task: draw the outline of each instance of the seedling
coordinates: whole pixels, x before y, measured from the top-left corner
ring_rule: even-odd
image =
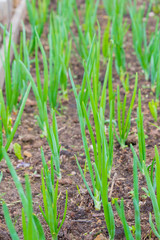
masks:
[[[140,215],[139,199],[138,184],[138,176],[137,163],[137,159],[133,154],[133,184],[134,192],[133,199],[135,215],[135,226],[131,226],[133,227],[131,229],[128,224],[125,216],[124,203],[123,199],[121,199],[120,206],[117,199],[113,200],[113,204],[114,203],[119,216],[122,222],[126,239],[133,240],[134,240],[134,238],[133,236],[134,234],[136,240],[141,240],[141,232]],[[133,235],[132,235],[131,230],[133,233]],[[134,233],[132,230],[134,229]]]
[[[109,0],[103,0],[103,4],[107,14],[111,17],[113,16],[113,2],[112,2]]]
[[[19,126],[22,115],[25,105],[27,99],[31,88],[31,83],[28,87],[24,97],[19,111],[15,122],[13,128],[9,134],[6,134],[6,139],[7,139],[5,147],[6,152],[7,151],[13,139],[18,127]],[[3,106],[0,102],[0,118],[1,116],[0,121],[0,161],[1,161],[3,157],[2,152],[3,143],[2,128],[2,124],[4,124],[5,131],[9,131],[5,129],[8,129],[6,128],[5,127],[5,121],[6,119],[4,114],[5,112],[1,110],[3,109],[2,106]]]
[[[69,30],[67,24],[63,18],[54,13],[50,15],[50,27],[49,34],[48,38],[50,51],[49,54],[49,100],[51,108],[56,108],[57,106],[57,98],[59,85],[61,87],[62,91],[63,97],[67,97],[66,91],[67,93],[67,84],[68,78],[67,71],[69,64],[72,45],[72,41],[68,39]]]
[[[64,222],[66,216],[67,206],[67,202],[68,196],[66,191],[66,200],[64,213],[62,221],[59,226],[59,215],[57,219],[57,211],[58,189],[58,180],[54,189],[54,174],[53,161],[53,157],[51,157],[51,173],[50,173],[47,165],[45,159],[44,154],[41,148],[41,154],[42,158],[43,168],[41,172],[42,182],[42,189],[44,208],[44,212],[40,206],[40,210],[45,220],[49,226],[52,237],[53,240],[57,240],[58,234]],[[29,178],[27,175],[25,178],[26,194],[24,191],[19,179],[7,153],[6,152],[5,148],[2,148],[2,154],[5,159],[14,181],[20,197],[23,206],[22,211],[22,221],[23,233],[24,239],[29,240],[29,239],[33,240],[36,239],[45,240],[44,232],[40,222],[35,214],[33,213],[32,198],[31,190],[29,182]],[[7,205],[3,201],[3,209],[6,222],[12,239],[19,240],[19,238],[17,234],[11,219],[9,213]]]
[[[102,155],[103,155],[102,160],[102,168],[101,175],[99,175],[99,172],[97,167],[96,164],[94,164],[96,177],[100,187],[100,191],[103,208],[105,219],[110,238],[108,239],[114,239],[115,231],[115,225],[113,211],[111,205],[111,204],[108,199],[108,185],[109,187],[108,179],[106,176],[107,171],[108,173],[109,161],[108,156],[106,156],[107,151],[108,151],[105,137],[104,122],[101,122],[100,129],[101,127],[102,141],[102,150],[103,148]],[[101,114],[102,121],[104,121],[103,117]],[[112,115],[112,113],[111,111],[110,115],[111,117]],[[112,116],[109,120],[111,121]],[[110,128],[111,132],[113,130]],[[101,113],[102,115],[102,110]],[[111,123],[110,126],[111,127]]]
[[[154,119],[155,123],[157,120],[158,115],[157,112],[158,102],[153,100],[152,98],[152,101],[151,101],[148,103],[151,114]]]
[[[58,134],[58,130],[56,118],[55,112],[56,111],[52,110],[52,124],[50,127],[49,120],[47,111],[47,107],[45,103],[44,110],[44,134],[46,137],[51,150],[52,155],[55,167],[55,172],[58,178],[61,179],[60,164],[60,148]]]
[[[5,130],[7,130],[7,123],[9,126],[12,111],[14,110],[16,111],[18,107],[18,99],[20,92],[20,85],[19,80],[20,82],[20,76],[21,72],[18,65],[18,61],[19,57],[17,51],[15,50],[15,46],[13,42],[12,44],[12,26],[9,33],[7,32],[6,28],[3,28],[4,32],[3,38],[4,52],[4,59],[2,59],[3,67],[4,65],[5,77],[5,86],[6,104],[6,108],[5,106],[5,102],[4,102],[2,90],[0,90],[0,103],[2,104],[2,108],[4,112],[5,120]],[[12,64],[10,64],[10,58],[11,46],[13,46],[14,51],[15,55],[15,59],[14,59]],[[7,47],[7,45],[6,38],[7,34],[9,38],[8,45]]]
[[[108,58],[110,54],[109,52],[110,48],[110,43],[111,45],[110,40],[110,29],[111,21],[109,17],[108,22],[103,36],[102,43],[102,52],[105,59],[106,59]]]
[[[95,34],[95,25],[97,18],[97,11],[99,3],[99,0],[96,1],[96,3],[92,0],[87,0],[85,3],[85,10],[84,27],[81,26],[79,17],[78,10],[76,2],[75,1],[74,7],[75,11],[74,20],[77,27],[78,35],[78,40],[71,31],[73,39],[76,45],[76,47],[81,58],[80,59],[81,63],[83,59],[84,60],[87,60],[89,52],[90,47],[91,48],[93,37]],[[84,28],[84,32],[83,30]]]
[[[3,156],[5,159],[12,176],[13,179],[17,189],[23,206],[22,211],[22,219],[23,233],[24,239],[29,240],[29,239],[33,240],[36,239],[45,240],[45,236],[40,222],[35,214],[33,214],[32,197],[30,185],[29,181],[29,177],[27,175],[25,178],[26,194],[24,191],[19,179],[7,153],[4,147],[2,150]],[[12,239],[19,240],[19,238],[11,219],[9,215],[8,207],[7,207],[6,203],[3,202],[3,209],[6,222],[7,225]]]
[[[25,94],[28,84],[28,80],[26,76],[23,72],[20,65],[19,61],[20,59],[24,61],[24,63],[29,70],[30,68],[30,62],[28,50],[26,42],[26,34],[24,24],[23,26],[23,30],[21,34],[20,41],[20,50],[19,48],[18,50],[16,45],[12,39],[12,25],[9,33],[4,26],[0,23],[0,27],[1,27],[4,33],[3,35],[4,51],[4,59],[2,59],[3,67],[4,65],[5,75],[5,82],[6,102],[7,106],[8,110],[7,109],[9,116],[13,110],[16,111],[19,107]],[[10,57],[11,47],[14,53],[14,58],[11,64],[10,63]],[[8,46],[7,45],[7,35],[9,39]],[[19,95],[21,95],[21,99],[19,102]]]
[[[120,79],[126,94],[130,93],[129,92],[129,86],[130,88],[129,81],[129,74],[125,74],[121,68]]]
[[[69,0],[65,0],[61,1],[58,1],[57,4],[57,15],[64,19],[65,23],[66,26],[68,30],[69,30],[72,25],[74,12],[74,9],[73,9],[76,2],[76,0],[72,0],[68,1]]]
[[[21,65],[23,70],[31,83],[32,87],[37,103],[37,104],[39,111],[39,116],[37,116],[37,120],[42,131],[44,130],[44,106],[46,102],[47,104],[48,94],[48,69],[47,58],[42,44],[38,35],[37,31],[35,29],[36,37],[37,37],[36,39],[35,58],[36,72],[37,82],[37,86],[32,76],[29,71],[25,65],[22,61],[20,61],[20,65]],[[41,81],[39,68],[38,53],[38,45],[39,45],[42,55],[43,59],[44,73],[44,78],[43,89],[42,86]]]
[[[46,222],[49,227],[51,235],[53,240],[57,240],[58,238],[58,234],[65,220],[67,209],[68,194],[66,190],[66,197],[64,213],[62,220],[59,226],[58,227],[60,214],[57,218],[57,211],[58,191],[58,179],[55,186],[54,182],[55,182],[54,178],[53,157],[51,157],[51,168],[50,172],[46,163],[44,153],[42,147],[41,150],[41,154],[43,166],[43,168],[41,171],[41,176],[42,184],[41,188],[43,197],[44,211],[43,211],[41,206],[40,205],[40,210]]]
[[[32,34],[29,47],[29,52],[32,53],[35,47],[35,39],[36,33],[35,29],[37,30],[39,37],[40,37],[43,32],[44,25],[47,20],[48,11],[50,2],[50,0],[39,0],[38,3],[39,4],[36,4],[36,0],[30,0],[32,1],[26,0],[26,3],[29,19],[32,31]]]
[[[143,69],[145,76],[146,80],[151,79],[151,83],[152,87],[154,86],[156,82],[158,69],[159,55],[158,53],[160,48],[159,41],[159,39],[160,33],[158,29],[159,21],[158,19],[156,24],[155,31],[151,36],[149,40],[147,38],[147,34],[146,29],[148,22],[149,15],[152,5],[153,1],[151,0],[148,7],[146,15],[145,14],[145,5],[137,10],[137,5],[135,0],[133,5],[131,0],[130,2],[130,6],[129,10],[132,23],[133,44],[138,59]]]
[[[112,28],[111,32],[112,38],[114,42],[114,47],[115,59],[116,69],[118,74],[120,75],[121,71],[125,72],[126,71],[125,52],[123,47],[124,37],[126,34],[128,30],[129,26],[126,21],[123,22],[124,9],[126,1],[127,0],[120,0],[122,1],[116,0],[114,0],[114,4],[112,16]]]
[[[26,33],[24,24],[22,24],[23,28],[23,29],[20,36],[20,41],[19,52],[20,50],[19,56],[20,60],[25,64],[26,68],[30,71],[30,60],[28,46],[26,39]],[[20,91],[22,95],[23,96],[26,90],[28,83],[28,78],[24,71],[21,68],[19,61],[17,61],[17,65],[19,66],[20,71],[19,76],[20,74],[19,79],[19,85]],[[18,72],[18,67],[17,70]]]
[[[152,184],[147,168],[145,162],[143,162],[143,167],[146,180],[148,188],[149,194],[150,192],[150,197],[152,202],[154,214],[155,220],[155,225],[152,220],[152,215],[150,212],[149,216],[149,220],[152,230],[157,237],[160,238],[160,183],[160,177],[159,172],[160,174],[160,168],[159,155],[157,147],[155,145],[155,149],[156,167],[156,185],[157,195],[155,195],[155,191]],[[156,228],[155,226],[156,224]]]
[[[131,101],[130,106],[126,115],[126,110],[127,96],[125,95],[123,103],[121,101],[120,97],[120,93],[119,86],[117,86],[117,113],[118,125],[119,137],[116,131],[115,132],[116,137],[118,141],[121,146],[121,147],[125,147],[125,143],[127,139],[130,130],[131,120],[131,115],[134,104],[135,99],[137,90],[138,80],[138,76],[136,73],[135,84],[134,89]]]
[[[22,159],[23,159],[21,152],[21,145],[17,143],[16,142],[13,146],[14,152],[16,156],[19,160]]]

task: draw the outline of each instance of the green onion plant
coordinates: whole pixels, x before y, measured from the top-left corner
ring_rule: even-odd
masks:
[[[133,5],[132,1],[131,0],[129,9],[132,25],[133,45],[138,59],[143,69],[145,76],[146,80],[151,79],[151,85],[153,88],[156,83],[158,77],[158,70],[159,54],[158,54],[160,47],[159,40],[160,32],[158,28],[159,22],[157,19],[157,23],[155,28],[155,32],[152,33],[149,39],[147,37],[147,26],[149,17],[149,13],[150,13],[153,1],[151,0],[149,4],[149,6],[146,15],[145,14],[145,5],[137,10],[137,4],[135,0]]]
[[[12,26],[9,33],[9,39],[8,44],[7,46],[6,38],[8,34],[7,33],[6,29],[4,28],[3,40],[4,50],[4,59],[2,59],[3,67],[4,65],[5,77],[5,89],[6,101],[7,111],[8,121],[9,119],[13,109],[16,110],[17,108],[19,93],[19,74],[17,62],[17,56],[14,57],[16,57],[12,64],[10,64],[10,57],[12,42]],[[1,95],[2,97],[2,92]]]
[[[98,178],[98,174],[94,176],[94,170],[92,166],[91,158],[87,141],[87,138],[85,132],[85,127],[87,126],[92,144],[93,148],[95,165],[96,165],[99,176],[101,176],[103,167],[108,168],[106,173],[109,178],[112,166],[113,158],[113,135],[112,122],[113,116],[112,101],[110,107],[110,118],[108,132],[109,130],[109,144],[106,138],[105,133],[102,134],[101,129],[103,126],[103,130],[105,129],[104,124],[105,124],[104,117],[106,105],[106,89],[108,76],[109,72],[109,68],[110,64],[108,64],[104,81],[103,86],[101,87],[97,77],[96,72],[98,75],[98,65],[95,65],[95,69],[93,71],[94,75],[92,85],[93,83],[93,91],[91,85],[91,80],[86,73],[87,81],[87,85],[89,96],[90,103],[89,104],[91,107],[91,111],[93,115],[95,132],[96,136],[94,134],[89,115],[86,106],[83,101],[81,103],[80,100],[82,88],[78,96],[72,76],[70,69],[69,74],[73,89],[77,105],[77,109],[80,123],[82,138],[87,162],[92,184],[93,188],[93,194],[85,178],[85,176],[77,160],[77,163],[84,182],[90,194],[94,201],[95,209],[99,210],[101,207],[100,186]],[[87,73],[87,67],[85,63],[85,70]],[[97,68],[97,72],[95,71]],[[101,164],[105,164],[104,166]],[[97,50],[98,52],[98,45]]]
[[[8,126],[8,124],[7,111],[4,103],[4,99],[2,102],[1,96],[2,98],[1,91],[0,92],[0,127],[0,162],[2,159],[2,154],[3,140],[2,131],[2,127],[4,127],[5,134],[6,138],[6,142],[5,149],[7,151],[13,139],[19,125],[21,120],[22,114],[23,113],[26,102],[31,88],[31,84],[30,84],[27,89],[21,104],[17,117],[13,126],[13,129],[10,122]]]
[[[109,17],[112,17],[113,13],[113,1],[107,0],[103,0],[103,4],[106,12]]]
[[[67,209],[68,194],[66,190],[66,197],[64,213],[64,214],[61,222],[59,226],[59,220],[60,214],[57,218],[57,202],[59,197],[58,194],[58,179],[57,181],[55,186],[54,182],[55,182],[54,175],[53,161],[53,157],[51,157],[51,169],[50,171],[45,160],[43,149],[41,147],[41,154],[42,158],[43,168],[41,171],[41,176],[42,184],[41,189],[43,197],[44,211],[43,210],[41,206],[40,205],[40,210],[48,226],[49,226],[50,232],[52,236],[52,240],[57,240],[58,238],[58,234],[65,220]]]
[[[50,50],[49,57],[49,99],[50,105],[53,109],[57,107],[57,100],[58,88],[61,87],[63,95],[64,96],[66,95],[67,83],[68,79],[67,70],[69,65],[71,50],[72,44],[72,40],[69,40],[69,29],[67,26],[65,19],[60,16],[57,15],[56,16],[54,12],[50,17],[50,27],[48,39],[49,39],[49,52]]]
[[[36,99],[39,112],[39,116],[36,116],[40,128],[41,128],[42,132],[46,137],[53,155],[56,172],[57,176],[61,178],[60,170],[59,155],[60,149],[58,137],[57,123],[56,120],[55,113],[53,110],[52,115],[53,119],[52,120],[52,126],[49,125],[48,115],[47,110],[48,88],[48,77],[49,75],[48,70],[48,66],[46,54],[43,47],[37,32],[36,31],[37,40],[36,38],[35,53],[35,64],[36,68],[37,86],[32,76],[22,61],[20,61],[20,63],[24,71],[27,75],[29,80],[31,83],[34,94]],[[44,82],[42,87],[40,72],[39,69],[38,51],[38,47],[39,45],[42,54],[44,70]]]
[[[51,174],[46,163],[43,151],[41,148],[41,154],[42,158],[43,168],[41,172],[42,182],[42,186],[41,188],[43,197],[44,211],[43,211],[41,206],[40,209],[43,216],[49,227],[51,234],[53,240],[58,240],[58,234],[65,220],[67,209],[67,205],[68,195],[66,191],[66,197],[64,214],[61,223],[59,224],[59,215],[57,218],[57,211],[58,189],[58,180],[54,188],[54,174],[53,161],[53,157],[51,157]],[[23,236],[25,240],[32,240],[37,239],[44,240],[46,239],[44,233],[42,226],[39,220],[33,211],[33,205],[31,189],[28,176],[25,176],[25,180],[26,194],[24,191],[16,172],[6,151],[5,148],[2,148],[2,153],[5,160],[10,171],[18,192],[23,206],[22,211],[22,220]],[[8,228],[10,233],[11,238],[15,240],[20,240],[11,219],[8,209],[7,204],[3,201],[3,209],[6,222]]]
[[[26,0],[27,12],[28,12],[29,20],[31,27],[32,33],[29,46],[29,52],[32,53],[35,47],[35,38],[36,34],[35,29],[37,30],[39,36],[41,36],[43,32],[45,22],[47,21],[48,12],[49,8],[50,0],[39,0],[37,4],[37,1],[35,0],[30,0],[32,1]]]
[[[96,177],[98,182],[100,191],[101,199],[103,207],[104,215],[107,227],[109,234],[109,239],[114,239],[115,233],[115,227],[114,216],[111,204],[109,201],[108,196],[108,187],[109,185],[108,178],[106,175],[107,171],[108,173],[109,162],[108,155],[107,157],[108,148],[106,140],[104,125],[104,118],[102,109],[101,108],[100,119],[100,129],[102,140],[102,160],[101,165],[102,167],[100,176],[96,163],[94,164],[95,172]],[[110,116],[111,116],[110,121],[112,120],[112,113],[111,111]],[[112,129],[109,129],[109,131],[112,131]]]
[[[16,172],[6,151],[5,148],[2,148],[3,157],[5,158],[8,167],[10,171],[15,184],[21,200],[23,208],[22,209],[22,219],[23,235],[24,239],[29,240],[29,239],[33,240],[36,239],[45,240],[45,237],[43,229],[41,224],[39,220],[35,214],[33,212],[32,196],[31,189],[28,176],[25,177],[25,181],[26,193],[24,191]],[[19,238],[14,225],[9,214],[9,211],[7,206],[6,203],[3,203],[3,209],[6,222],[8,228],[10,233],[11,238],[15,240],[19,240],[21,238]]]
[[[111,20],[111,39],[112,39],[114,43],[115,63],[116,69],[118,74],[119,74],[120,76],[121,72],[125,72],[126,70],[125,53],[123,45],[124,45],[124,38],[128,30],[129,26],[123,17],[126,4],[126,0],[118,1],[120,0],[115,0],[111,1],[107,0],[103,0],[103,2],[105,9]],[[104,37],[106,34],[107,40],[109,36],[109,26],[107,26]]]
[[[131,101],[127,114],[126,111],[127,95],[125,94],[123,102],[121,102],[120,95],[119,84],[117,87],[117,116],[118,128],[119,136],[116,130],[115,131],[115,135],[118,141],[122,148],[126,146],[125,143],[127,139],[130,130],[131,122],[131,115],[134,104],[135,99],[137,90],[138,80],[138,75],[136,74],[135,80],[135,84]]]
[[[92,41],[94,34],[95,23],[97,19],[97,11],[99,4],[99,0],[86,0],[85,3],[85,10],[84,25],[83,25],[86,36],[90,44],[91,40]]]
[[[51,110],[52,118],[52,124],[50,127],[49,120],[47,111],[47,107],[45,103],[44,110],[44,125],[45,127],[44,132],[43,132],[47,140],[50,147],[51,152],[52,154],[55,167],[55,172],[58,178],[61,179],[60,164],[60,147],[58,134],[58,130],[56,118],[55,111],[53,110]]]
[[[110,44],[111,43],[109,52],[110,54],[108,64],[109,65],[108,68],[108,88],[109,102],[109,106],[112,102],[112,107],[113,111],[112,112],[113,116],[112,116],[114,120],[115,116],[115,105],[114,107],[115,101],[115,93],[113,87],[113,79],[112,75],[113,61],[113,43],[111,40]]]
[[[95,29],[95,24],[97,20],[97,11],[99,4],[99,0],[96,0],[96,4],[94,0],[90,0],[85,1],[85,12],[84,16],[83,25],[80,24],[80,19],[76,2],[75,1],[74,7],[75,13],[73,17],[77,28],[78,33],[78,37],[77,39],[71,30],[71,33],[76,46],[78,53],[80,57],[80,61],[85,60],[87,59],[89,52],[90,49],[92,44],[92,40],[96,32]],[[100,24],[98,23],[97,23],[98,25]]]
[[[124,38],[128,30],[129,26],[126,21],[125,22],[123,18],[125,5],[126,4],[126,0],[118,1],[120,0],[114,0],[113,14],[112,19],[112,26],[111,35],[114,42],[114,43],[115,63],[117,72],[120,76],[121,71],[125,72],[126,70],[125,52],[124,49],[123,44],[124,46]]]
[[[110,40],[110,29],[111,21],[109,17],[108,19],[107,25],[106,27],[103,35],[102,44],[102,52],[104,59],[107,59],[108,58],[110,54],[109,52],[110,48],[110,43],[111,45]]]
[[[21,68],[19,61],[21,59],[29,70],[30,70],[30,62],[28,50],[26,42],[26,34],[24,24],[22,24],[23,28],[23,29],[20,36],[20,45],[19,50],[17,47],[12,38],[12,25],[9,33],[6,29],[1,23],[0,26],[4,32],[3,36],[4,52],[4,59],[2,59],[3,67],[4,65],[5,77],[5,85],[6,99],[9,116],[13,110],[17,111],[21,103],[26,91],[28,84],[28,80],[26,76]],[[12,50],[14,54],[12,64],[10,57],[11,52]],[[6,37],[8,37],[9,41],[7,43],[6,41]],[[20,97],[21,95],[20,100],[19,99],[19,95]]]
[[[29,52],[26,39],[26,33],[24,24],[22,24],[22,31],[20,37],[19,56],[18,60],[19,58],[24,64],[30,73],[30,61]],[[20,63],[18,62],[20,61],[17,61],[17,65],[20,70],[19,77],[20,75],[19,80],[19,87],[21,95],[23,96],[26,90],[28,83],[28,78],[27,76],[21,67]],[[18,69],[17,70],[18,72]]]
[[[79,98],[81,106],[82,106],[82,102],[88,110],[87,111],[89,116],[90,112],[90,108],[91,108],[89,104],[88,105],[89,97],[89,93],[87,85],[87,78],[91,79],[91,77],[93,74],[93,69],[95,65],[94,62],[95,62],[94,58],[95,50],[95,44],[96,38],[94,35],[92,43],[86,63],[85,61],[83,62],[84,68],[84,72],[81,86],[81,90],[79,94]],[[99,46],[99,44],[96,45]],[[98,55],[100,56],[99,53]],[[98,61],[99,57],[97,60]]]
[[[44,50],[43,46],[41,42],[38,34],[36,30],[35,31],[36,35],[35,46],[35,62],[36,72],[36,76],[37,86],[31,74],[26,66],[23,62],[19,60],[19,61],[24,73],[27,75],[28,79],[31,83],[34,94],[36,99],[39,112],[39,116],[37,116],[37,120],[42,131],[44,131],[45,127],[44,122],[45,124],[44,117],[44,111],[45,103],[47,103],[48,95],[48,79],[49,75],[48,70],[48,64],[46,54]],[[38,47],[39,47],[42,54],[43,62],[44,74],[43,72],[44,80],[43,85],[42,87],[40,71],[39,66],[38,51]]]
[[[74,9],[74,5],[76,4],[76,0],[62,0],[64,1],[60,0],[62,1],[57,1],[57,12],[56,10],[57,15],[64,19],[65,23],[65,26],[67,27],[68,31],[72,25],[73,21]]]
[[[133,168],[133,198],[135,217],[135,236],[134,238],[131,232],[130,227],[127,222],[125,215],[124,205],[124,201],[122,198],[120,203],[119,205],[117,198],[112,200],[115,205],[117,211],[123,225],[125,236],[126,239],[128,240],[132,240],[136,239],[137,240],[141,240],[141,232],[140,215],[139,199],[138,182],[138,174],[137,163],[137,159],[134,155]]]
[[[156,168],[156,193],[155,195],[155,190],[150,178],[149,173],[146,166],[145,162],[143,162],[144,175],[145,175],[146,180],[148,188],[149,194],[150,192],[150,196],[152,203],[155,220],[155,224],[152,219],[152,215],[150,212],[149,216],[149,220],[151,228],[153,232],[159,240],[160,236],[160,166],[159,155],[157,147],[155,145],[155,150]]]
[[[136,159],[138,166],[142,174],[144,173],[143,165],[143,161],[146,162],[146,152],[145,137],[143,123],[143,115],[141,107],[141,92],[139,88],[138,99],[137,116],[137,125],[138,139],[139,153],[139,157],[138,157],[136,152],[133,146],[132,145],[130,146],[131,148],[134,159]]]
[[[141,92],[139,88],[138,98],[138,102],[137,115],[137,127],[138,137],[139,153],[139,157],[141,165],[142,166],[143,161],[146,162],[146,152],[145,137],[143,123],[143,115],[141,107]]]
[[[28,71],[24,64],[21,61],[21,64],[24,69],[28,75],[29,79],[31,82],[33,90],[37,103],[39,111],[39,116],[37,116],[37,119],[40,127],[44,136],[46,136],[48,142],[52,153],[53,154],[54,162],[56,170],[56,173],[59,178],[61,178],[60,170],[59,155],[60,151],[60,147],[58,138],[57,121],[56,123],[55,111],[52,111],[52,126],[49,125],[49,121],[48,117],[47,108],[46,102],[44,96],[45,98],[45,91],[44,93],[45,88],[44,87],[42,97],[41,99],[40,94],[42,89],[40,85],[40,90],[36,85],[31,75]]]

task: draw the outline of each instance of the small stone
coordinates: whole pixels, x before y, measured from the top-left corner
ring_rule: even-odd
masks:
[[[32,154],[30,152],[26,151],[24,151],[23,155],[29,158],[33,157],[32,156]]]

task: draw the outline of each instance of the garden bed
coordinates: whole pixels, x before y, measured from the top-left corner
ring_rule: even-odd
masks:
[[[68,192],[68,201],[67,216],[58,238],[64,240],[77,240],[81,239],[88,240],[102,240],[108,239],[108,234],[103,211],[95,211],[93,202],[84,184],[75,160],[75,154],[82,168],[85,166],[85,157],[82,140],[75,99],[70,82],[68,80],[68,100],[62,98],[58,110],[60,114],[57,115],[58,131],[61,146],[60,155],[62,178],[59,182],[59,189],[60,197],[58,201],[58,209],[61,216],[63,215],[66,192],[66,188]],[[39,215],[39,205],[42,205],[42,197],[40,194],[42,161],[41,160],[40,147],[43,147],[47,162],[50,160],[51,153],[47,142],[45,138],[41,138],[41,131],[34,116],[38,112],[33,92],[31,92],[27,101],[20,125],[17,131],[13,141],[20,144],[22,148],[23,160],[19,161],[14,154],[12,144],[8,152],[22,184],[24,187],[24,178],[25,174],[29,175],[32,191],[34,206],[34,212],[38,215],[40,220],[43,224],[45,231],[46,239],[51,239],[49,232],[41,215]],[[149,110],[148,103],[153,98],[150,86],[150,82],[146,81],[140,65],[134,53],[132,39],[131,29],[129,29],[125,39],[125,47],[127,67],[127,71],[130,77],[130,91],[127,97],[131,99],[135,81],[135,73],[138,72],[138,86],[141,90],[142,100],[142,111],[144,115],[144,128],[146,136],[146,154],[147,164],[151,163],[154,157],[154,145],[160,146],[160,130],[151,124],[154,123]],[[130,226],[134,226],[134,211],[132,195],[133,187],[133,157],[129,146],[122,149],[116,139],[114,141],[114,151],[113,166],[110,180],[109,193],[109,201],[113,198],[124,198],[126,217],[127,221]],[[17,191],[5,161],[3,160],[0,165],[0,169],[3,173],[3,179],[0,185],[0,194],[4,194],[3,198],[7,204],[18,234],[22,238],[21,213],[21,205]],[[139,187],[140,201],[141,221],[142,239],[157,239],[151,231],[149,220],[149,213],[153,210],[150,198],[146,196],[141,187],[146,187],[146,182],[143,175],[139,173]],[[133,109],[131,121],[131,130],[127,141],[127,145],[133,144],[137,153],[138,147],[137,128],[136,121],[137,116],[138,96]],[[76,85],[81,85],[83,74],[83,69],[76,57],[74,44],[73,43],[72,55],[70,65],[71,71],[73,72],[74,80]],[[116,226],[115,239],[125,239],[123,227],[114,206],[113,207]],[[0,239],[6,240],[10,239],[3,215],[2,207],[0,205]],[[102,35],[107,24],[107,20],[105,11],[101,2],[98,11],[98,18],[101,27]],[[113,87],[116,91],[118,83],[120,86],[120,91],[124,94],[124,90],[114,67],[113,74]],[[48,42],[46,37],[48,32],[48,25],[46,24],[41,40],[45,50],[48,51]],[[101,64],[100,77],[101,82],[103,82],[105,73],[105,65]],[[150,31],[154,31],[154,17],[149,18]],[[25,22],[28,37],[30,34],[30,30],[28,20],[26,17]],[[79,10],[83,12],[84,1],[78,1]],[[35,77],[35,68],[31,67],[31,74]],[[125,15],[125,18],[130,25],[130,19],[129,15]],[[90,182],[88,171],[87,173],[88,182]],[[160,123],[158,118],[157,124],[159,127]],[[76,31],[73,25],[73,32],[77,32]],[[53,9],[56,3],[52,3]],[[110,118],[107,113],[106,119]],[[108,95],[107,97],[107,108],[108,106]],[[140,5],[144,1],[139,1]],[[42,72],[43,68],[39,70]],[[17,116],[13,116],[13,119]]]

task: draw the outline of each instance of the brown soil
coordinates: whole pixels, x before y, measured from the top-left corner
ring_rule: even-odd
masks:
[[[65,192],[68,191],[68,203],[67,216],[65,222],[59,235],[59,239],[68,240],[77,240],[81,239],[90,240],[94,239],[98,240],[103,239],[108,239],[108,234],[104,218],[103,210],[97,212],[94,209],[93,201],[87,191],[79,172],[74,155],[76,155],[82,168],[84,167],[85,161],[85,156],[82,141],[79,123],[77,115],[75,99],[69,81],[68,88],[68,101],[61,99],[61,105],[58,110],[61,114],[57,116],[57,118],[61,148],[60,154],[62,178],[59,183],[59,191],[61,194],[58,203],[58,210],[62,217],[65,201]],[[51,153],[46,139],[40,137],[41,131],[34,117],[38,111],[35,102],[33,93],[31,92],[25,108],[20,125],[14,139],[13,143],[17,142],[22,146],[23,162],[29,163],[29,167],[17,167],[19,163],[13,152],[13,147],[11,146],[8,152],[14,166],[21,182],[24,187],[24,178],[25,174],[29,175],[32,189],[34,208],[35,213],[38,215],[45,229],[46,239],[51,239],[48,229],[39,211],[39,205],[42,205],[42,197],[40,191],[41,180],[40,175],[42,165],[40,153],[40,147],[43,147],[45,155],[47,161],[49,161]],[[144,75],[133,50],[131,30],[129,30],[125,39],[125,45],[127,69],[130,77],[130,92],[127,97],[130,101],[134,85],[134,79],[133,75],[138,71],[139,81],[139,86],[142,92],[142,108],[144,115],[144,124],[145,134],[148,136],[146,140],[146,151],[148,164],[152,162],[154,155],[154,145],[160,146],[160,142],[158,140],[160,136],[160,132],[156,127],[152,126],[153,120],[148,107],[148,103],[153,97],[150,88],[150,82],[145,80]],[[134,226],[134,210],[131,192],[133,189],[133,158],[130,148],[121,149],[116,139],[114,140],[114,160],[112,172],[110,180],[110,187],[114,182],[113,189],[109,188],[109,197],[124,198],[126,217],[130,226]],[[3,173],[3,179],[0,185],[0,194],[5,193],[3,198],[8,205],[11,216],[21,240],[22,239],[21,214],[21,205],[17,191],[8,169],[4,160],[0,164],[0,169]],[[151,202],[148,197],[144,197],[144,193],[141,187],[146,187],[145,178],[139,173],[140,209],[141,215],[142,239],[157,239],[151,231],[149,223],[149,212],[153,211]],[[83,77],[83,68],[74,55],[75,49],[74,48],[70,65],[74,77],[75,83],[80,85]],[[137,99],[132,114],[130,135],[128,139],[128,144],[132,143],[138,153],[136,118]],[[2,207],[0,204],[0,239],[10,239],[3,215]],[[114,206],[113,207],[116,225],[116,232],[115,239],[125,239],[123,228]],[[106,15],[104,9],[99,8],[98,13],[98,18],[101,24],[102,34],[106,25]],[[114,82],[113,83],[115,91],[118,83],[120,85],[121,93],[125,93],[114,68],[113,73]],[[42,37],[43,46],[48,50],[47,34],[48,30],[47,24]],[[101,81],[104,77],[105,67],[102,63],[101,76]],[[30,34],[30,30],[27,18],[25,22],[28,35]],[[154,29],[153,20],[149,18],[151,28]],[[83,10],[84,1],[79,1],[79,4]],[[130,24],[129,16],[125,15],[125,17]],[[35,77],[35,72],[33,68],[31,72]],[[160,125],[160,118],[156,124]],[[90,180],[88,176],[89,185]]]

